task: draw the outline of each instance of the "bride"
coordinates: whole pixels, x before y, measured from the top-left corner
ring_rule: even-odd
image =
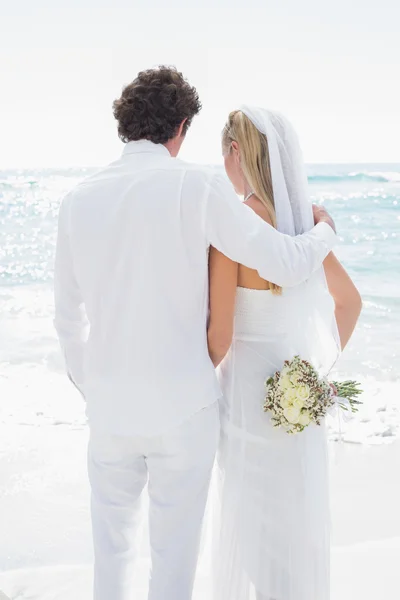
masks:
[[[330,527],[326,431],[324,426],[311,425],[302,433],[290,436],[280,429],[273,428],[268,414],[262,412],[266,379],[296,354],[311,361],[323,374],[327,374],[350,338],[361,310],[360,296],[350,278],[333,254],[329,255],[320,271],[305,283],[295,288],[283,289],[261,279],[256,272],[231,261],[213,248],[210,254],[210,315],[208,337],[210,355],[219,372],[224,396],[221,407],[222,435],[219,457],[219,518],[214,566],[214,600],[325,600],[329,599]],[[280,231],[292,235],[305,232],[313,226],[312,208],[308,198],[306,174],[297,137],[290,123],[279,114],[258,108],[243,107],[231,113],[223,132],[223,149],[226,171],[238,193],[245,196],[245,203],[261,217]]]

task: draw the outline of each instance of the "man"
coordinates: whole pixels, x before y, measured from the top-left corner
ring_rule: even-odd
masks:
[[[320,223],[309,233],[294,239],[279,233],[239,202],[229,183],[217,172],[184,163],[176,158],[192,120],[201,107],[196,90],[174,69],[162,67],[140,73],[113,105],[120,137],[126,144],[122,157],[78,186],[63,201],[60,211],[55,276],[56,325],[70,377],[85,397],[90,428],[89,473],[92,490],[92,514],[95,557],[94,600],[132,600],[132,574],[142,491],[148,482],[150,505],[149,523],[152,566],[149,600],[187,600],[191,599],[202,520],[219,431],[217,402],[220,392],[208,353],[206,333],[208,302],[208,247],[212,245],[234,260],[258,270],[263,278],[282,286],[294,285],[306,279],[322,262],[336,241],[330,218],[322,209],[318,217]]]

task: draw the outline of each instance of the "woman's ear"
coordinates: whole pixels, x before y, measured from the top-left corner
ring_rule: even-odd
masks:
[[[240,163],[240,155],[239,146],[237,142],[236,141],[232,141],[231,146],[233,154],[235,158],[236,162]]]

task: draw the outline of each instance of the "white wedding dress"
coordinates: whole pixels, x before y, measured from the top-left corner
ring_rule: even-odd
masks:
[[[273,428],[268,414],[263,412],[266,379],[282,366],[284,361],[299,353],[303,358],[311,359],[310,352],[304,351],[311,346],[304,338],[312,334],[307,323],[307,308],[313,300],[305,283],[301,288],[285,292],[282,297],[274,296],[270,292],[238,288],[234,340],[230,351],[220,368],[220,378],[224,396],[221,406],[222,438],[218,460],[220,495],[214,562],[215,582],[215,600],[326,600],[329,596],[329,513],[326,433],[324,427],[311,426],[301,434],[290,436],[280,429]]]
[[[213,560],[214,600],[329,600],[330,528],[326,426],[311,425],[304,432],[292,436],[272,426],[269,414],[263,411],[266,379],[297,354],[311,362],[326,375],[338,357],[338,340],[333,301],[329,294],[324,274],[321,268],[304,284],[275,295],[268,291],[237,288],[233,344],[218,371],[224,397],[221,403],[222,436],[217,465],[217,494]],[[278,223],[278,229],[294,234],[311,227],[313,222],[302,161],[294,132],[284,118],[260,109],[244,108],[245,112],[261,132],[267,135]]]

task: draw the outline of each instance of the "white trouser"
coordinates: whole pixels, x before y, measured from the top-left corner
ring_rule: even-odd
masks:
[[[152,568],[149,589],[149,600],[191,600],[196,569],[201,530],[213,464],[219,436],[219,422],[218,403],[209,406],[175,429],[157,437],[126,437],[109,435],[91,430],[88,460],[89,477],[92,490],[92,519],[95,559],[94,600],[132,600],[134,596],[132,585],[132,573],[138,548],[138,528],[140,521],[141,494],[148,480],[149,504],[149,526]]]

